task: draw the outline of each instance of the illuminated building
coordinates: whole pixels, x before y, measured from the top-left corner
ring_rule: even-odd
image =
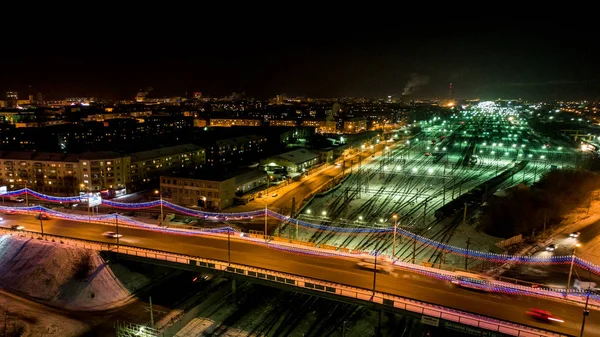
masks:
[[[358,132],[366,131],[367,127],[367,123],[366,119],[362,118],[353,118],[349,120],[345,120],[343,124],[343,132],[347,134],[360,133]]]
[[[236,199],[241,200],[244,193],[266,184],[266,175],[264,171],[254,170],[243,170],[231,174],[210,172],[199,172],[192,177],[188,176],[177,176],[169,175],[160,177],[160,188],[170,199],[170,201],[181,205],[195,205],[210,210],[219,210],[233,205]]]
[[[45,193],[50,192],[66,195],[74,195],[80,190],[82,183],[86,190],[97,191],[108,189],[120,189],[126,187],[130,190],[150,183],[166,172],[171,172],[176,169],[188,169],[201,167],[204,162],[205,149],[191,144],[182,145],[147,151],[125,154],[110,151],[90,152],[79,154],[71,154],[15,151],[0,152],[0,185],[5,185],[11,189],[22,188],[26,186]]]
[[[261,126],[263,122],[259,119],[239,118],[211,118],[208,124],[212,127],[222,127],[243,126]]]
[[[294,120],[279,120],[275,119],[269,121],[269,126],[278,127],[293,127],[297,126],[297,122]]]
[[[5,107],[8,108],[17,108],[18,106],[18,93],[14,91],[8,91],[10,92],[6,92],[6,100]]]

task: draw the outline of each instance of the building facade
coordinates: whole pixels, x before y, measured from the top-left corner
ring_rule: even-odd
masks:
[[[219,210],[231,206],[235,196],[235,177],[225,178],[178,177],[174,176],[161,176],[160,181],[160,188],[162,192],[169,197],[171,202],[182,205],[194,205],[209,210]]]
[[[59,195],[76,195],[82,191],[89,191],[98,192],[111,189],[115,190],[126,188],[131,191],[158,178],[161,174],[179,169],[197,168],[204,164],[205,149],[194,145],[189,144],[148,151],[126,154],[109,151],[95,152],[88,152],[81,154],[73,154],[9,151],[0,153],[0,186],[6,186],[11,190],[27,187],[45,193],[53,193]]]
[[[303,120],[302,122],[302,126],[305,127],[310,127],[315,128],[316,132],[321,133],[336,133],[337,131],[337,124],[335,120],[323,119],[325,120]]]
[[[170,201],[182,205],[187,205],[196,206],[208,210],[220,210],[232,206],[239,197],[250,191],[261,186],[266,185],[267,180],[267,176],[264,171],[256,170],[244,170],[229,174],[222,174],[200,173],[194,176],[160,176],[160,186],[162,193],[170,198]]]
[[[243,118],[211,118],[208,124],[212,127],[222,127],[243,126],[261,126],[263,122],[259,119]]]
[[[235,166],[247,164],[256,158],[260,157],[264,151],[264,148],[267,142],[267,138],[263,136],[255,135],[230,138],[216,141],[207,147],[206,152],[206,164],[210,167],[223,167],[233,165]]]
[[[321,156],[318,154],[303,148],[273,156],[261,161],[261,165],[276,166],[285,167],[289,173],[298,175],[308,170],[321,162]]]

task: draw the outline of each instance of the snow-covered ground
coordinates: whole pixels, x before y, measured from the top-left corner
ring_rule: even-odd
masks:
[[[107,266],[97,252],[90,250],[74,247],[66,248],[57,243],[51,243],[29,238],[6,235],[0,238],[0,286],[5,289],[37,299],[52,305],[73,310],[102,310],[127,303],[130,298],[130,294]]]
[[[53,309],[29,300],[18,297],[7,292],[0,291],[0,323],[2,321],[4,336],[19,336],[23,337],[54,336],[60,337],[79,336],[89,329],[86,324],[71,318]]]
[[[87,324],[69,317],[69,311],[87,311],[104,310],[121,306],[132,300],[132,296],[104,262],[98,252],[30,238],[8,235],[0,236],[0,289],[0,321],[7,319],[9,330],[18,332],[17,336],[79,336],[91,328]],[[147,282],[143,278],[133,275],[130,282],[141,287]]]

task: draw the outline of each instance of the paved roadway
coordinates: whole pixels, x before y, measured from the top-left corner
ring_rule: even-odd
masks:
[[[578,257],[597,263],[599,257],[591,252],[595,252],[600,244],[600,222],[596,222],[580,230],[580,235],[577,239],[569,237],[569,233],[557,234],[552,241],[558,248],[553,252],[546,251],[544,247],[533,256],[572,255],[575,250]],[[502,276],[512,277],[531,282],[539,283],[564,288],[567,284],[570,263],[565,265],[546,266],[540,265],[519,265],[504,272]],[[583,281],[593,281],[600,285],[600,276],[590,273],[586,270],[577,267],[573,269],[571,283],[572,287],[576,277]],[[575,248],[577,243],[581,244],[581,248]]]
[[[513,297],[508,295],[483,293],[455,287],[449,283],[431,279],[411,272],[398,271],[398,276],[377,274],[377,290],[384,292],[494,317],[501,319],[544,328],[571,335],[579,335],[582,314],[582,307],[551,300],[526,297]],[[373,272],[357,268],[356,260],[332,258],[318,258],[297,255],[269,249],[264,246],[233,238],[231,246],[231,254],[232,262],[259,267],[370,289],[373,283]],[[161,250],[213,259],[227,260],[227,240],[211,237],[176,236],[153,231],[122,227],[118,231],[124,235],[120,243],[140,247]],[[53,219],[44,221],[44,229],[46,233],[97,241],[114,242],[101,234],[107,231],[115,231],[113,226]],[[551,325],[531,320],[526,314],[527,309],[533,307],[548,310],[565,320],[563,324]],[[0,225],[7,227],[18,223],[25,226],[26,230],[39,231],[41,222],[32,216],[22,215],[1,215],[5,218]],[[586,336],[600,336],[600,312],[592,311],[586,325]]]

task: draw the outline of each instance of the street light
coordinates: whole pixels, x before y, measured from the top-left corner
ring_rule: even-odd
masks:
[[[264,216],[265,218],[264,226],[265,242],[268,242],[268,213],[267,202],[264,202],[265,206],[265,212]]]
[[[392,257],[395,258],[395,254],[396,242],[397,230],[398,216],[399,215],[395,214],[391,217],[394,219],[394,225],[393,240],[392,253]]]
[[[566,290],[567,288],[567,291],[570,287],[572,274],[574,263],[575,256],[576,252],[576,248],[581,247],[581,246],[578,242],[573,249],[573,251],[570,268]]]
[[[163,224],[164,219],[163,210],[163,206],[162,191],[158,190],[155,190],[155,194],[159,194],[160,206],[160,217],[159,226],[162,226]]]

